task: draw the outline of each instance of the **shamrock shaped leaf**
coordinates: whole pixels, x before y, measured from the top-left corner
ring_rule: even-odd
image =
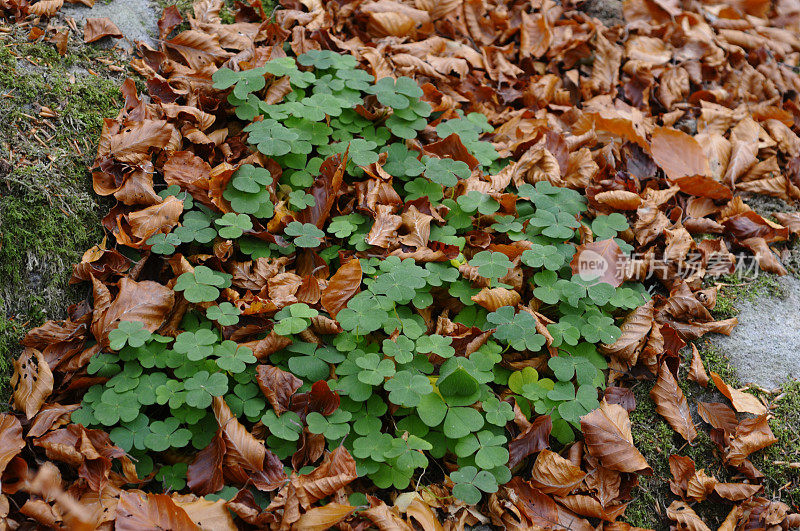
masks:
[[[469,262],[470,265],[478,268],[478,274],[485,278],[494,279],[498,279],[506,276],[513,265],[506,255],[500,252],[488,251],[479,251]]]
[[[482,408],[488,422],[494,425],[503,427],[510,421],[514,419],[514,412],[512,406],[508,402],[499,400],[498,398],[492,396],[482,402]]]
[[[206,311],[206,317],[211,320],[218,322],[222,326],[232,326],[238,323],[241,312],[239,309],[229,302],[224,302],[217,305],[209,307]]]
[[[181,448],[187,445],[191,439],[192,434],[188,429],[180,428],[180,421],[174,417],[170,417],[163,421],[155,421],[150,424],[150,433],[146,436],[144,441],[147,448],[154,451],[164,451],[170,448]]]
[[[299,247],[306,248],[315,248],[319,246],[325,236],[324,232],[318,228],[312,223],[302,223],[298,221],[291,221],[284,230],[284,234],[294,237],[294,244]]]
[[[592,343],[596,343],[600,342],[608,344],[612,344],[621,336],[621,330],[615,326],[613,318],[600,315],[593,315],[588,318],[586,323],[581,327],[581,333],[588,342]]]
[[[515,314],[513,308],[509,306],[505,306],[487,315],[487,321],[498,326],[493,337],[506,343],[516,350],[524,350],[537,351],[545,344],[545,338],[536,332],[536,322],[533,316],[527,312],[523,311]]]
[[[418,159],[419,153],[408,149],[403,143],[396,142],[381,150],[387,153],[387,160],[383,167],[391,175],[398,178],[415,177],[421,175],[425,169],[425,165]]]
[[[483,430],[475,434],[470,434],[459,440],[455,447],[455,453],[460,457],[474,456],[475,462],[479,467],[485,470],[489,470],[504,465],[508,462],[509,456],[508,450],[502,446],[507,443],[507,439],[501,435],[496,435],[487,430]]]
[[[283,308],[275,315],[276,323],[274,327],[275,332],[282,335],[298,334],[310,326],[310,319],[318,315],[318,311],[311,308],[305,303],[295,303]]]
[[[200,243],[210,243],[218,233],[211,227],[211,219],[204,213],[197,210],[192,210],[183,215],[182,225],[173,229],[173,234],[180,239],[182,243],[189,243],[193,241]]]
[[[366,90],[367,93],[374,94],[381,104],[396,109],[403,109],[408,107],[412,100],[421,98],[423,95],[423,91],[415,81],[407,77],[403,76],[395,80],[390,77],[385,77],[378,80],[373,86]]]
[[[566,261],[564,256],[555,246],[535,244],[532,244],[530,249],[523,251],[521,258],[522,262],[531,267],[537,268],[542,267],[551,271],[556,271],[562,267]]]
[[[233,86],[234,88],[232,92],[235,97],[241,100],[246,99],[248,94],[262,90],[266,86],[265,76],[267,69],[263,67],[235,72],[228,68],[222,68],[218,70],[212,75],[213,87],[218,90],[223,90]]]
[[[435,334],[425,335],[418,338],[416,344],[416,351],[423,354],[434,354],[442,358],[451,358],[455,353],[455,349],[451,346],[452,338]]]
[[[173,348],[177,353],[185,354],[188,359],[193,361],[197,361],[207,358],[213,351],[213,346],[217,341],[217,335],[210,329],[199,329],[194,332],[183,332],[177,336]]]
[[[234,373],[239,373],[244,371],[247,363],[255,363],[257,360],[250,348],[240,345],[233,341],[229,340],[225,340],[218,346],[214,348],[214,353],[217,357],[216,364],[222,370]]]
[[[243,233],[243,232],[251,230],[253,226],[252,222],[247,214],[239,214],[231,212],[225,214],[214,222],[219,226],[218,232],[221,238],[234,239],[240,237]]]
[[[183,382],[176,380],[168,380],[166,383],[156,388],[156,395],[155,399],[157,403],[161,405],[168,404],[171,409],[176,409],[185,403],[186,393]]]
[[[96,375],[100,377],[106,377],[110,378],[121,371],[120,366],[116,363],[119,361],[119,357],[113,354],[100,352],[92,356],[87,367],[87,373],[91,375]]]
[[[401,261],[398,257],[391,256],[381,263],[382,272],[370,286],[370,291],[378,295],[386,295],[389,299],[398,303],[404,304],[414,298],[416,291],[425,287],[427,278],[430,273],[425,269],[415,264],[414,260],[410,258]]]
[[[521,233],[523,229],[523,225],[514,215],[497,215],[495,218],[495,222],[491,227],[494,231],[505,233]]]
[[[576,230],[580,225],[575,216],[565,212],[554,213],[549,211],[539,209],[529,221],[529,228],[538,228],[544,236],[565,240],[571,239],[574,235]]]
[[[400,371],[384,383],[384,387],[389,393],[389,401],[396,405],[400,405],[404,407],[415,407],[419,405],[422,396],[431,393],[433,389],[428,378],[420,374],[415,374],[410,371]]]
[[[355,164],[359,166],[365,166],[379,161],[379,155],[374,151],[377,147],[377,143],[362,139],[354,139],[346,146],[342,145],[341,152],[344,152],[344,148],[349,147],[348,157]]]
[[[182,243],[180,238],[178,235],[171,233],[157,233],[146,240],[146,244],[151,246],[151,251],[158,254],[168,255],[173,253],[178,245]]]
[[[294,190],[289,195],[289,203],[293,210],[299,211],[311,206],[315,206],[316,202],[313,195],[307,193],[303,190]]]
[[[297,62],[304,66],[312,66],[317,69],[351,69],[357,67],[357,62],[353,56],[340,54],[329,50],[310,50],[302,54],[297,57]]]
[[[161,481],[165,491],[178,491],[182,489],[186,486],[186,480],[189,463],[176,463],[173,465],[162,466],[156,474],[155,476],[156,480]]]
[[[132,421],[123,423],[110,431],[109,435],[113,443],[129,453],[134,447],[139,450],[146,450],[145,438],[150,434],[150,422],[148,418],[145,414],[141,413]]]
[[[114,330],[111,330],[108,335],[110,348],[117,351],[122,349],[126,344],[134,348],[143,346],[147,340],[152,336],[151,332],[145,329],[143,323],[136,321],[121,321]]]
[[[234,174],[223,193],[223,197],[229,201],[234,211],[243,214],[252,214],[260,218],[265,218],[273,216],[273,207],[269,191],[266,187],[272,183],[272,177],[267,169],[247,164],[240,167]]]
[[[577,345],[580,337],[580,329],[567,319],[562,318],[559,322],[547,325],[547,328],[553,338],[552,347],[558,347],[565,343],[569,345]]]
[[[497,491],[498,485],[494,476],[489,472],[485,470],[479,470],[472,466],[464,466],[451,473],[450,477],[454,484],[452,491],[453,495],[459,499],[470,505],[474,505],[480,502],[482,495],[481,491],[488,493],[493,493]]]
[[[350,432],[350,427],[348,423],[352,417],[352,413],[338,408],[334,413],[327,417],[317,412],[312,412],[307,415],[306,421],[309,431],[316,434],[321,434],[330,440],[337,440],[346,436]]]
[[[230,286],[231,275],[215,271],[205,266],[196,266],[193,272],[186,272],[179,276],[173,289],[176,291],[183,291],[186,299],[190,302],[196,303],[203,302],[210,302],[216,300],[220,294],[220,288],[225,288]]]
[[[415,179],[412,181],[405,183],[404,188],[406,192],[406,199],[412,201],[426,196],[432,203],[439,201],[444,197],[441,185],[420,177]]]
[[[359,335],[364,335],[375,331],[381,328],[383,324],[389,317],[387,313],[381,306],[375,295],[368,291],[364,291],[357,294],[348,301],[347,307],[339,311],[336,317],[343,329],[348,331],[352,331]]]
[[[248,140],[250,143],[256,145],[258,150],[265,155],[270,156],[282,156],[292,151],[292,143],[300,138],[298,133],[286,127],[274,119],[269,118],[256,122],[250,124],[244,128],[244,132],[249,133]]]
[[[459,439],[472,432],[476,432],[482,428],[484,424],[484,419],[480,412],[470,407],[449,407],[444,420],[443,430],[445,435],[451,439]]]
[[[262,423],[268,428],[271,434],[284,440],[291,441],[299,441],[300,433],[304,427],[298,414],[292,411],[286,411],[279,416],[272,410],[268,410],[261,418]]]
[[[102,392],[99,400],[94,405],[93,413],[98,422],[106,426],[112,426],[116,424],[120,421],[125,422],[132,422],[139,414],[141,407],[136,397],[135,393],[129,391],[125,392],[117,392],[114,388],[110,388]]]
[[[393,437],[389,434],[385,433],[374,433],[369,436],[356,438],[353,442],[353,455],[360,459],[364,459],[368,458],[378,462],[384,462],[386,459],[386,454],[390,452],[392,448]]]
[[[375,353],[368,353],[355,360],[356,364],[363,370],[358,373],[358,379],[363,383],[374,386],[382,384],[386,378],[389,378],[395,374],[395,367],[394,362],[390,359],[381,359],[379,355]]]
[[[456,201],[461,209],[467,213],[472,213],[477,212],[484,215],[489,215],[498,211],[500,207],[499,203],[490,196],[475,190],[472,190],[466,194],[458,197]]]
[[[604,240],[616,237],[618,233],[627,230],[629,226],[627,220],[623,214],[615,213],[608,215],[598,215],[592,222],[591,227],[597,241]]]
[[[228,377],[222,373],[215,373],[211,374],[207,371],[203,370],[196,373],[191,377],[185,380],[184,387],[186,391],[185,402],[190,406],[202,409],[208,408],[211,405],[213,396],[223,396],[228,390]]]
[[[432,181],[443,186],[452,187],[456,185],[459,179],[467,179],[471,174],[469,167],[466,163],[448,158],[440,158],[424,156],[421,160],[425,166],[424,175]]]
[[[358,230],[360,224],[362,224],[366,221],[365,217],[356,213],[341,216],[337,216],[332,219],[327,228],[327,231],[338,238],[346,238],[348,237]]]

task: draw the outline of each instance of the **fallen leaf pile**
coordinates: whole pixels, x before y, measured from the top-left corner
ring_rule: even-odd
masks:
[[[637,476],[653,472],[634,444],[628,415],[636,407],[630,387],[636,380],[653,381],[650,393],[659,413],[688,444],[706,429],[726,466],[739,473],[740,483],[720,482],[686,456],[670,456],[672,502],[667,515],[679,529],[709,529],[691,507],[697,503],[724,503],[730,512],[722,529],[778,529],[800,524],[797,509],[761,497],[763,476],[747,457],[777,441],[770,429],[768,404],[706,372],[697,350],[686,368],[680,350],[708,332],[730,334],[737,319],[713,320],[717,289],[702,282],[708,277],[732,273],[739,260],[731,251],[751,253],[765,272],[787,273],[773,247],[800,233],[797,213],[775,213],[776,222],[757,214],[741,198],[742,191],[800,200],[800,37],[800,7],[789,1],[732,0],[726,3],[625,0],[625,26],[607,27],[572,3],[471,0],[284,1],[271,22],[260,1],[238,4],[235,24],[221,23],[221,0],[198,0],[186,31],[174,34],[183,19],[173,6],[159,19],[160,49],[141,44],[132,66],[145,80],[147,95],[139,94],[132,79],[121,87],[126,102],[117,119],[106,119],[93,172],[94,191],[118,200],[102,223],[118,245],[91,248],[74,268],[72,281],[92,283],[92,301],[70,307],[68,320],[48,322],[28,333],[13,376],[15,413],[0,416],[1,513],[7,524],[72,529],[232,529],[244,525],[274,529],[463,529],[466,524],[489,523],[509,529],[626,529],[625,508],[636,495]],[[140,322],[144,331],[174,338],[187,311],[212,307],[206,299],[190,303],[190,290],[214,290],[243,316],[238,325],[218,325],[224,339],[247,345],[259,363],[258,387],[275,412],[322,419],[331,429],[339,395],[325,384],[300,393],[301,380],[267,362],[292,341],[273,330],[278,312],[296,302],[325,312],[285,318],[310,321],[303,340],[323,345],[342,331],[342,312],[361,289],[362,272],[355,257],[409,258],[421,264],[457,261],[458,249],[430,238],[430,230],[448,213],[422,197],[402,204],[381,161],[360,165],[366,180],[344,185],[342,174],[355,147],[324,161],[307,192],[316,201],[295,212],[275,180],[266,185],[276,213],[265,227],[237,218],[226,191],[235,171],[247,164],[281,175],[278,163],[248,147],[246,121],[234,115],[228,90],[215,89],[213,76],[222,66],[238,72],[264,67],[270,60],[315,50],[350,53],[375,79],[412,77],[436,116],[407,146],[410,151],[466,163],[470,176],[456,187],[463,197],[476,190],[513,214],[517,197],[504,189],[543,182],[584,192],[592,218],[624,223],[618,237],[634,250],[630,260],[610,236],[594,241],[592,230],[582,230],[571,266],[578,274],[583,259],[599,255],[609,267],[607,282],[617,287],[625,280],[657,285],[654,296],[622,319],[619,338],[600,347],[610,366],[600,406],[579,418],[583,439],[565,446],[554,441],[550,416],[525,416],[508,391],[501,397],[514,413],[508,420],[508,464],[515,476],[494,491],[481,489],[484,470],[446,465],[405,489],[378,489],[363,480],[347,448],[324,451],[324,437],[304,429],[299,450],[282,462],[265,443],[265,425],[242,422],[219,395],[209,399],[214,434],[205,448],[190,455],[164,455],[172,465],[188,464],[187,485],[161,494],[105,432],[70,421],[89,388],[109,378],[86,367],[117,342],[121,322]],[[155,252],[157,238],[190,224],[180,218],[187,200],[229,217],[231,230],[280,247],[294,222],[304,229],[292,236],[320,241],[316,232],[335,214],[369,213],[374,221],[362,250],[339,252],[342,265],[336,272],[311,248],[278,258],[243,260],[230,239],[214,238],[212,251],[165,259]],[[474,281],[474,301],[489,312],[512,305],[531,317],[547,340],[543,356],[517,346],[503,354],[507,368],[544,370],[555,347],[539,302],[523,287],[522,244],[481,229],[499,221],[477,207],[467,248],[505,256],[501,288],[484,279],[495,262],[459,264],[459,272]],[[483,136],[509,164],[486,172],[455,134],[437,142],[435,124],[475,112],[487,116],[489,127]],[[429,331],[457,340],[456,357],[467,357],[487,341],[489,333],[450,319],[444,302],[436,311],[418,312]],[[689,404],[678,382],[687,375],[696,385],[714,385],[727,402]],[[0,0],[7,15],[53,15],[63,2]],[[276,105],[292,94],[288,75],[259,74],[264,100]],[[455,489],[492,492],[477,506],[455,498]],[[99,22],[85,30],[87,42],[119,31]],[[230,499],[208,496],[230,486],[237,487]],[[351,505],[352,492],[365,493],[363,506]],[[362,106],[358,113],[372,120],[373,110]],[[432,347],[427,356],[438,364],[442,359]],[[159,195],[167,184],[179,192]],[[143,253],[137,261],[123,247]],[[376,364],[355,369],[381,372]],[[694,408],[704,423],[692,421]]]

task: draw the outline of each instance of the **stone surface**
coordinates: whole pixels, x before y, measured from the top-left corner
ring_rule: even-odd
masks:
[[[120,47],[131,50],[135,41],[142,41],[154,47],[156,46],[158,13],[150,0],[112,0],[107,3],[97,0],[92,8],[79,4],[69,4],[65,3],[61,10],[61,14],[65,17],[73,17],[82,30],[85,19],[107,17],[114,22],[124,35],[124,39],[116,39],[106,38],[98,42],[104,45],[109,46],[118,41]]]
[[[710,339],[727,357],[735,369],[742,384],[752,383],[767,389],[775,388],[786,382],[787,378],[800,379],[800,280],[791,275],[778,278],[784,297],[766,296],[748,300],[736,301],[736,307],[741,311],[737,316],[739,323],[730,336],[726,336],[714,334]]]

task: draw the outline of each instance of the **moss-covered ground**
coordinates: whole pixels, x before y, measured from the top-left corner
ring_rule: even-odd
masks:
[[[659,530],[669,529],[670,523],[666,516],[666,509],[677,497],[670,492],[668,482],[671,477],[668,460],[670,455],[676,454],[692,458],[698,466],[721,481],[744,481],[743,477],[724,465],[721,453],[709,436],[708,427],[696,413],[696,401],[728,401],[710,385],[706,389],[693,382],[681,377],[680,385],[689,403],[698,434],[692,445],[687,444],[656,412],[654,403],[649,394],[653,382],[643,380],[633,388],[638,407],[630,414],[634,442],[653,469],[653,476],[640,478],[640,487],[633,492],[634,497],[625,514],[625,521],[635,526]],[[786,382],[777,396],[762,395],[773,404],[770,426],[778,442],[771,447],[751,455],[752,464],[765,475],[763,495],[770,500],[779,500],[791,506],[795,511],[800,510],[800,440],[797,436],[800,431],[800,382]],[[757,281],[746,284],[731,278],[720,291],[714,314],[718,319],[734,316],[737,312],[735,303],[743,297],[780,296],[780,287],[772,276],[761,275]],[[724,354],[707,340],[700,339],[696,344],[707,370],[716,372],[731,386],[740,387],[736,375]],[[733,504],[707,500],[693,505],[693,509],[713,529],[719,527]],[[684,366],[688,367],[690,359],[687,353]]]
[[[79,262],[84,251],[103,239],[100,220],[109,205],[93,193],[89,168],[92,164],[104,118],[116,116],[122,102],[118,88],[125,75],[124,63],[110,51],[84,45],[75,35],[71,37],[66,56],[60,56],[51,42],[28,42],[26,29],[0,25],[0,354],[0,396],[7,394],[6,384],[10,362],[19,352],[18,342],[27,330],[49,318],[64,318],[68,305],[87,296],[87,287],[72,288],[68,284],[72,264]],[[57,117],[43,117],[43,106],[56,112]]]

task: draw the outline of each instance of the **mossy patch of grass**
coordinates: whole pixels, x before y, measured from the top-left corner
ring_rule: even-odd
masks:
[[[717,282],[720,286],[717,295],[716,305],[711,312],[716,319],[726,319],[736,316],[739,311],[736,305],[744,301],[752,302],[758,298],[765,297],[783,298],[786,294],[777,277],[760,271],[757,277],[751,279],[741,278],[735,275],[729,275],[722,277]],[[716,282],[709,282],[710,286]]]
[[[0,354],[0,396],[6,395],[10,362],[19,352],[18,342],[27,330],[49,318],[63,318],[69,305],[87,296],[87,286],[69,287],[68,282],[72,264],[78,262],[86,249],[103,240],[100,218],[110,203],[93,194],[90,170],[104,118],[115,117],[122,102],[118,87],[126,74],[115,66],[116,58],[111,52],[84,45],[75,37],[70,41],[67,56],[60,56],[52,44],[27,41],[23,32],[16,29],[0,39],[0,174]],[[49,119],[39,115],[45,106],[59,115]]]
[[[739,482],[744,481],[733,469],[725,466],[721,453],[709,436],[709,428],[696,413],[697,401],[729,403],[714,387],[712,382],[706,389],[682,377],[678,382],[687,399],[698,434],[692,445],[687,444],[656,411],[655,404],[648,394],[654,383],[650,381],[639,382],[633,389],[637,404],[636,410],[630,414],[634,443],[653,469],[653,475],[639,477],[640,487],[633,492],[634,498],[625,513],[624,521],[635,526],[656,529],[669,529],[670,523],[666,516],[666,508],[678,497],[669,490],[669,456],[675,454],[692,458],[698,468],[722,481]],[[800,505],[800,443],[796,435],[800,432],[800,382],[789,382],[784,385],[779,399],[775,401],[770,426],[778,440],[777,444],[750,455],[751,463],[765,475],[763,496],[771,500],[779,500],[799,511]],[[740,384],[726,357],[706,339],[696,344],[707,371],[716,372],[730,385],[738,388]],[[719,526],[733,506],[732,502],[719,503],[707,500],[693,505],[693,509],[712,529]],[[684,359],[684,367],[688,367],[691,355],[687,352]]]

